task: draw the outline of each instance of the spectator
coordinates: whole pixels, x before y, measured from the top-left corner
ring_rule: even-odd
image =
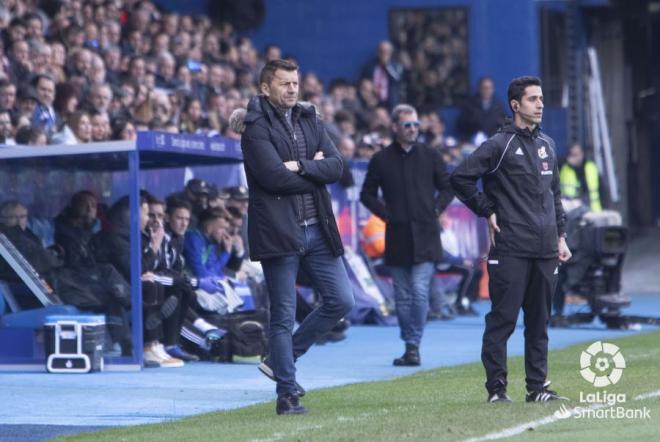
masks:
[[[39,128],[49,135],[57,131],[61,124],[61,116],[56,113],[53,107],[55,96],[55,82],[53,78],[44,74],[38,74],[31,82],[36,91],[39,102],[33,113],[31,121],[34,126]]]
[[[16,86],[8,80],[4,79],[0,81],[0,109],[8,110],[12,115],[12,117],[16,116],[17,111],[16,108]]]
[[[573,143],[569,149],[565,164],[560,168],[560,181],[562,198],[579,200],[593,211],[598,212],[602,210],[600,191],[600,177],[598,169],[594,162],[586,158],[583,148],[579,143]]]
[[[471,140],[477,133],[482,132],[486,137],[490,137],[496,133],[499,128],[504,122],[505,114],[503,105],[499,99],[494,95],[495,90],[493,80],[489,77],[483,77],[479,80],[477,93],[466,101],[457,122],[457,128],[460,135],[464,140]]]
[[[378,46],[376,58],[363,68],[362,78],[372,79],[375,93],[380,103],[390,109],[399,103],[401,91],[401,84],[403,76],[403,67],[397,62],[393,60],[393,54],[394,50],[392,44],[388,41],[382,41]]]
[[[14,130],[10,111],[4,109],[0,109],[0,145],[15,145],[16,143],[14,139]]]
[[[28,226],[28,209],[18,201],[10,201],[0,205],[0,229],[33,267],[39,276],[50,285],[64,302],[75,306],[87,311],[106,314],[109,333],[124,355],[130,355],[132,346],[126,311],[122,303],[126,301],[125,297],[118,298],[114,295],[119,291],[112,291],[97,282],[101,278],[94,279],[94,274],[64,267],[54,252],[43,247],[41,240]],[[0,264],[0,273],[2,279],[16,280],[16,274],[6,266]],[[105,277],[114,278],[118,276],[110,269],[106,269]],[[128,294],[128,287],[123,287],[122,294]],[[111,281],[114,279],[104,279],[103,281]]]
[[[47,140],[46,136],[40,129],[36,128],[35,128],[28,125],[21,127],[17,130],[15,140],[16,144],[21,145],[35,145],[42,146],[47,144]]]
[[[93,111],[90,115],[91,131],[91,135],[92,141],[97,142],[106,141],[110,139],[110,123],[108,115],[106,112],[101,112]]]

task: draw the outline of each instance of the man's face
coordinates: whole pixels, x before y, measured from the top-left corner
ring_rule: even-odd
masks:
[[[168,223],[172,231],[176,234],[181,236],[184,235],[187,230],[190,223],[190,211],[185,208],[178,208],[172,213],[168,216]]]
[[[0,217],[3,225],[9,228],[10,227],[20,226],[23,231],[27,228],[28,220],[28,211],[23,205],[19,205],[12,209],[5,209]]]
[[[99,87],[94,89],[91,99],[93,106],[99,111],[107,111],[109,106],[112,99],[112,93],[108,87]]]
[[[16,88],[13,84],[3,87],[0,91],[0,108],[5,109],[13,109],[15,104],[16,96]]]
[[[481,82],[479,89],[479,94],[482,100],[489,100],[492,98],[494,91],[494,86],[493,82],[489,79],[486,79]]]
[[[280,108],[287,109],[294,107],[297,102],[299,89],[298,71],[288,71],[279,69],[275,71],[273,78],[269,84],[263,83],[262,90],[272,104]]]
[[[55,96],[55,86],[54,82],[49,79],[45,78],[40,78],[37,84],[37,93],[42,104],[49,107],[52,106]]]
[[[12,52],[14,57],[18,62],[23,64],[27,62],[29,58],[29,47],[26,41],[21,41],[14,44]]]
[[[149,226],[151,227],[152,231],[156,231],[160,229],[164,228],[165,214],[165,207],[161,204],[150,204],[148,213],[149,219]]]
[[[575,167],[579,166],[583,163],[584,159],[584,152],[581,146],[575,143],[569,150],[567,157],[567,161],[570,165]]]
[[[226,206],[229,207],[234,207],[238,209],[242,214],[246,214],[248,209],[249,204],[249,200],[247,199],[236,199],[232,198],[228,200],[227,201]]]
[[[544,107],[542,90],[540,86],[527,86],[518,106],[517,114],[524,124],[529,125],[537,125],[541,123],[543,114],[543,109]]]
[[[217,243],[221,243],[226,233],[229,226],[228,221],[224,218],[218,218],[208,223],[207,227],[207,231],[210,237]]]
[[[95,224],[97,217],[97,210],[98,202],[95,197],[88,196],[84,200],[79,210],[80,210],[79,215],[83,222],[83,225],[90,228]]]
[[[379,60],[382,64],[386,64],[390,61],[392,56],[393,50],[391,43],[387,42],[382,42],[378,47],[377,55]]]
[[[13,127],[9,113],[5,112],[0,113],[0,136],[4,138],[13,138]]]
[[[402,145],[410,145],[415,143],[418,137],[420,124],[416,113],[402,113],[399,117],[399,121],[393,125],[397,141]]]

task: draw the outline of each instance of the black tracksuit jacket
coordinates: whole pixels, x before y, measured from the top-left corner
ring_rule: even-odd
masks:
[[[519,128],[508,122],[492,137],[485,142],[456,168],[451,177],[451,182],[457,197],[478,215],[487,218],[494,212],[497,216],[497,221],[501,231],[495,235],[495,247],[491,248],[490,256],[510,256],[534,258],[552,258],[557,256],[559,235],[563,235],[566,218],[561,202],[558,167],[554,141],[536,127],[533,131]],[[479,178],[483,179],[484,192],[478,191],[477,182]]]

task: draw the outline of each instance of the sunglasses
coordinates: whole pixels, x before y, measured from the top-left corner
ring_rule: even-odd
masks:
[[[420,126],[420,122],[418,121],[410,121],[401,123],[400,122],[400,126],[407,129],[412,128],[419,128]]]

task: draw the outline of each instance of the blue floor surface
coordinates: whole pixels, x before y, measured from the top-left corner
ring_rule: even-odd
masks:
[[[258,372],[255,365],[232,364],[192,363],[177,369],[154,369],[125,373],[110,372],[80,375],[36,373],[0,373],[0,441],[17,440],[44,440],[71,430],[80,432],[84,428],[49,427],[49,425],[82,427],[131,425],[167,421],[202,413],[239,407],[274,399],[274,384]],[[309,390],[358,382],[384,380],[413,373],[420,370],[479,361],[483,321],[482,317],[460,317],[451,321],[433,321],[428,324],[421,350],[423,365],[418,368],[393,367],[390,362],[403,351],[403,344],[398,340],[398,327],[352,327],[348,332],[348,338],[343,342],[314,347],[298,363],[298,381]],[[609,339],[646,331],[658,330],[658,327],[645,326],[639,331],[617,331],[605,329],[603,324],[595,323],[577,328],[550,330],[550,348],[556,349],[583,342],[589,343],[599,339]],[[641,295],[634,298],[633,306],[624,313],[660,316],[660,295]],[[523,334],[520,324],[509,342],[509,356],[523,355]],[[486,301],[476,305],[482,316],[490,306]]]

